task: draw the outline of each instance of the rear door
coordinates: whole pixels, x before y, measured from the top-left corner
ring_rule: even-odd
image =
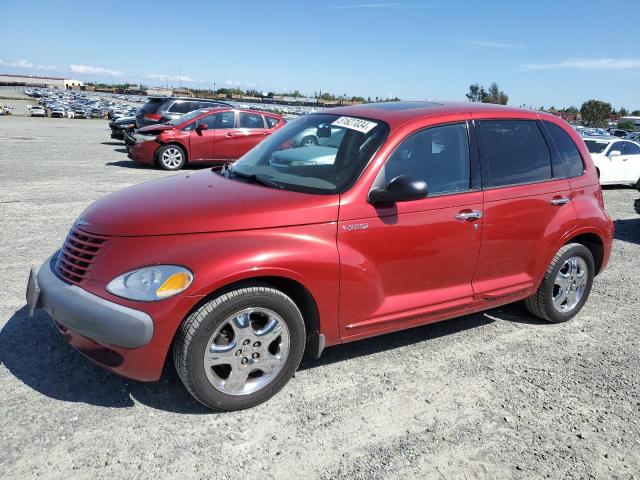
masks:
[[[538,120],[504,119],[475,120],[481,154],[483,187],[484,191],[484,217],[482,245],[473,281],[476,302],[508,301],[509,297],[519,295],[533,288],[540,272],[544,269],[560,236],[576,224],[576,215],[570,203],[570,186],[561,160],[544,126]]]
[[[261,114],[253,112],[247,112],[239,111],[237,114],[237,127],[235,131],[226,135],[223,143],[220,147],[220,154],[224,156],[217,158],[238,159],[265,138],[269,134],[269,130],[266,128],[264,118]]]

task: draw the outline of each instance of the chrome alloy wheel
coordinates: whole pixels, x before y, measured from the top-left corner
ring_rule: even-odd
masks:
[[[208,341],[204,356],[204,367],[208,380],[218,391],[230,395],[247,395],[262,389],[272,381],[282,369],[287,359],[290,346],[290,337],[288,327],[282,318],[274,311],[264,308],[249,308],[238,312],[225,319]]]
[[[182,163],[182,153],[178,148],[170,147],[162,152],[161,160],[163,164],[168,168],[175,168],[179,167]]]
[[[584,294],[588,281],[588,269],[586,261],[581,256],[574,256],[566,260],[558,272],[554,281],[552,298],[554,307],[557,311],[564,313],[570,312],[578,305]]]

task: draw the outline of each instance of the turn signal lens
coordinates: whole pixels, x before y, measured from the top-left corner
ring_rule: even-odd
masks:
[[[166,279],[162,285],[156,290],[156,296],[159,298],[164,298],[172,296],[181,292],[188,288],[192,281],[193,277],[189,272],[184,271],[182,272],[175,273]]]

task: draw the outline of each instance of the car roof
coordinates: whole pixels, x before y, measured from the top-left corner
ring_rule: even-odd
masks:
[[[401,101],[399,102],[389,102],[373,103],[342,107],[331,108],[314,114],[332,114],[362,117],[384,121],[389,124],[392,128],[397,127],[411,120],[419,118],[438,116],[457,113],[486,114],[497,112],[511,114],[516,118],[539,118],[560,120],[556,116],[543,112],[500,105],[470,102],[410,101]]]

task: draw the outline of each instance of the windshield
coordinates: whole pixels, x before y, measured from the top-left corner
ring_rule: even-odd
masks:
[[[585,140],[585,143],[590,153],[598,154],[603,152],[609,144],[609,142],[598,141],[594,140]]]
[[[208,111],[208,109],[199,109],[201,110],[196,110],[183,115],[170,121],[166,123],[170,125],[176,126],[189,121],[198,116]]]
[[[386,123],[380,121],[327,114],[310,114],[288,123],[281,129],[259,144],[235,163],[229,175],[237,174],[241,176],[258,176],[280,186],[285,189],[309,193],[330,194],[341,193],[352,185],[387,136],[389,129]]]

